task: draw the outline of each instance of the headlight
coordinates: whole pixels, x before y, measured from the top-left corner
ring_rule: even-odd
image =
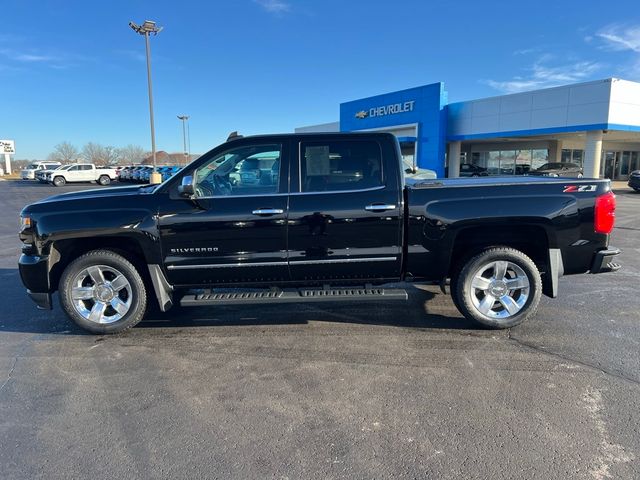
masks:
[[[29,228],[31,228],[32,224],[31,217],[27,216],[21,216],[20,219],[20,230],[21,232]]]

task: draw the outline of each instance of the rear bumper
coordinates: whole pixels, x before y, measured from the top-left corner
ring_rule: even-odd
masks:
[[[621,265],[613,261],[616,256],[620,254],[620,250],[618,248],[610,247],[605,250],[602,250],[595,253],[591,268],[589,272],[593,274],[600,273],[604,273],[616,271],[621,267]]]

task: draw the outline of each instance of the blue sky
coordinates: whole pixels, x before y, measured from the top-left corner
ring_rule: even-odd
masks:
[[[190,114],[192,151],[202,153],[221,142],[235,129],[244,134],[291,131],[297,126],[338,120],[340,102],[439,81],[445,82],[450,102],[613,76],[640,81],[640,12],[637,1],[592,2],[563,0],[529,2],[497,1],[492,2],[429,0],[416,1],[336,0],[310,1],[297,0],[157,1],[128,0],[86,1],[4,0],[0,44],[1,138],[16,139],[17,158],[44,158],[59,141],[67,140],[80,147],[88,141],[117,146],[133,143],[150,149],[144,41],[127,26],[129,21],[155,20],[165,28],[152,42],[157,148],[174,152],[182,149],[182,130],[176,114]]]

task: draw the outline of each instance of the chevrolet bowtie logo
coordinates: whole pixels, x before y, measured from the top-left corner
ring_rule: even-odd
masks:
[[[360,111],[355,114],[355,117],[359,119],[363,119],[367,117],[368,117],[368,112],[364,110]]]

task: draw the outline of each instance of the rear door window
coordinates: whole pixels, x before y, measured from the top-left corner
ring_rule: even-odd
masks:
[[[383,186],[382,156],[380,146],[376,141],[366,140],[336,140],[325,142],[302,142],[300,148],[300,191],[309,193],[367,189]]]

